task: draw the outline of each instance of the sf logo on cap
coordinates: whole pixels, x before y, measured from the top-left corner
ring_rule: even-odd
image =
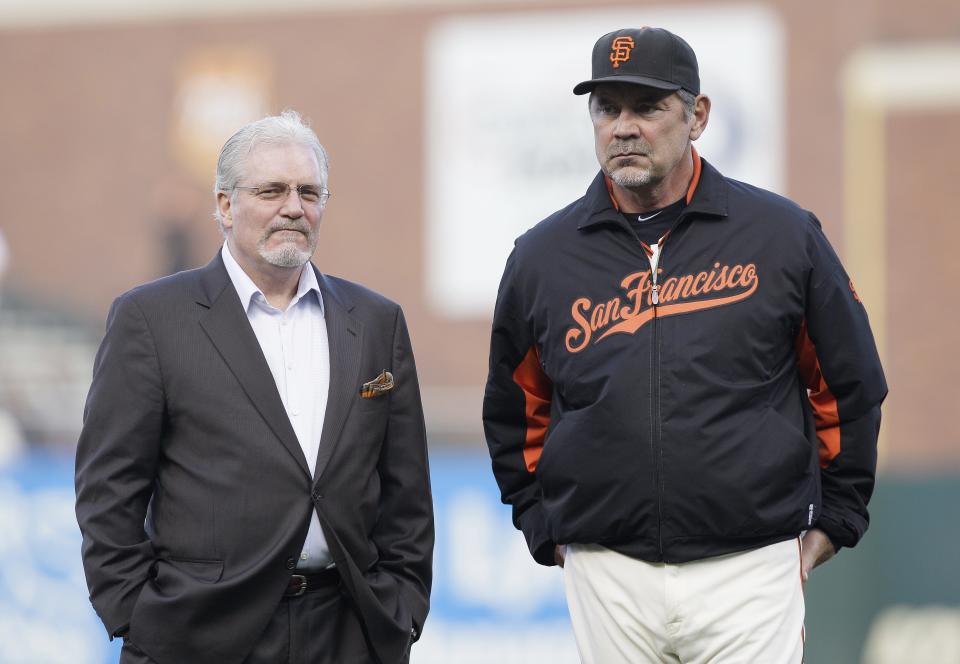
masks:
[[[631,36],[621,36],[613,40],[611,47],[611,52],[609,57],[612,64],[613,68],[619,68],[620,64],[629,61],[631,52],[635,45]]]

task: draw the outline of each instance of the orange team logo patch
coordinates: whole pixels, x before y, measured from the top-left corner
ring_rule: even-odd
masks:
[[[613,68],[619,68],[620,64],[628,62],[631,56],[631,52],[635,45],[634,40],[629,36],[615,38],[613,42],[611,48],[610,58]]]

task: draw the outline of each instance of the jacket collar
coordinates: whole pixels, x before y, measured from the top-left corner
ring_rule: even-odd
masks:
[[[683,212],[684,216],[693,215],[716,218],[727,217],[727,187],[725,178],[711,165],[700,157],[695,149],[691,148],[694,160],[694,175],[687,197],[687,206]],[[609,190],[607,178],[601,170],[590,185],[582,201],[588,215],[578,226],[579,230],[602,224],[622,224],[622,217],[616,207]]]

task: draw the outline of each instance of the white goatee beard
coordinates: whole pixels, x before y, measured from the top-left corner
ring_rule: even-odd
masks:
[[[317,231],[292,227],[274,229],[259,240],[257,247],[259,255],[267,262],[275,267],[286,268],[294,268],[301,267],[309,261],[317,247],[318,237]],[[267,249],[266,244],[270,235],[279,230],[297,230],[304,233],[307,241],[307,249],[301,249],[294,245],[287,244],[275,249]]]
[[[608,174],[610,179],[619,186],[626,188],[646,187],[655,181],[651,168],[642,169],[635,166],[624,166]],[[652,152],[652,146],[646,141],[642,139],[619,141],[611,144],[606,152],[606,159],[610,162],[617,157],[634,153],[648,155]]]
[[[618,185],[627,189],[647,186],[653,182],[653,176],[649,170],[642,170],[638,171],[634,169],[622,168],[610,174],[611,180]]]
[[[301,267],[307,263],[311,258],[312,252],[301,250],[295,247],[288,247],[290,246],[271,250],[265,249],[261,247],[259,252],[262,258],[270,264],[277,267],[286,268],[292,268]]]

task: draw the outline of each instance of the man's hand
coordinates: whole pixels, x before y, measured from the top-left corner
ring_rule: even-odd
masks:
[[[806,582],[812,569],[825,562],[835,555],[836,549],[827,535],[821,530],[817,528],[812,528],[802,537],[801,572],[802,581]]]
[[[564,567],[565,557],[565,545],[555,545],[554,556],[555,563],[562,568]]]

